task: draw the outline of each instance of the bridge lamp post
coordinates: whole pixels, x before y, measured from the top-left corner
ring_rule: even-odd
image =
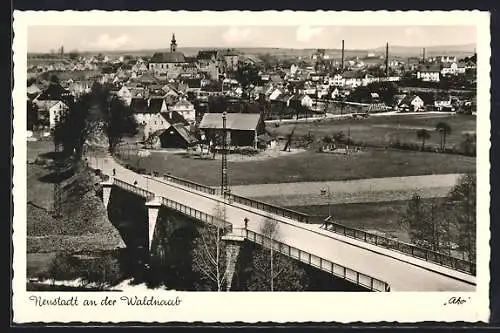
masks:
[[[327,196],[328,200],[328,216],[330,219],[332,215],[331,210],[331,193],[330,189],[328,185],[325,185],[325,187],[321,189],[321,195],[326,196]]]

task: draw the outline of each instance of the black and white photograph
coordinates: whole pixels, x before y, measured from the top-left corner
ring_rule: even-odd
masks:
[[[21,321],[145,321],[324,320],[341,322],[391,320],[409,321],[430,320],[482,321],[488,319],[489,245],[489,74],[489,14],[478,12],[427,12],[14,12],[14,318]]]

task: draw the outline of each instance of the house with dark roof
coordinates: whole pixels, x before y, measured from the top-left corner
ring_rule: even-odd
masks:
[[[198,139],[192,134],[190,132],[187,127],[180,123],[174,123],[165,129],[159,130],[152,134],[149,140],[152,146],[156,148],[180,148],[185,149],[193,146],[198,143]]]
[[[168,128],[171,124],[180,123],[188,126],[188,123],[181,114],[175,111],[169,110],[165,101],[163,98],[137,99],[132,99],[131,107],[134,113],[134,117],[136,121],[143,130],[144,139],[146,139],[153,133],[159,130]]]
[[[420,111],[424,111],[424,102],[419,96],[410,94],[404,97],[401,101],[398,106],[401,110],[406,111],[413,112]]]
[[[256,148],[258,147],[258,136],[265,133],[265,125],[260,113],[226,113],[226,128],[229,145],[234,147],[249,146]],[[200,130],[203,132],[205,140],[209,142],[211,146],[220,147],[220,142],[223,132],[223,124],[222,113],[205,113],[199,125]]]
[[[58,83],[50,83],[47,88],[42,91],[35,99],[40,101],[45,100],[50,101],[59,100],[63,102],[68,106],[72,104],[74,100],[74,97],[70,91],[64,88]]]
[[[426,64],[428,65],[423,65],[418,69],[417,74],[417,79],[421,79],[423,81],[435,82],[439,82],[440,78],[441,68],[439,64]]]

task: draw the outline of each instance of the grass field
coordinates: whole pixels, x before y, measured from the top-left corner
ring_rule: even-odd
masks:
[[[423,114],[421,115],[406,115],[374,116],[364,119],[354,120],[350,119],[338,120],[328,120],[327,122],[315,123],[302,123],[297,126],[295,124],[283,124],[278,127],[274,127],[274,125],[268,125],[268,130],[272,133],[278,135],[286,135],[290,133],[295,126],[295,136],[301,136],[310,133],[314,135],[316,139],[320,139],[326,135],[332,135],[338,132],[343,131],[346,135],[350,130],[351,138],[356,142],[363,142],[372,145],[378,145],[382,146],[398,140],[403,143],[415,143],[419,144],[422,142],[415,136],[418,129],[424,128],[429,131],[431,136],[425,145],[438,147],[440,142],[440,136],[435,130],[436,125],[440,122],[445,122],[450,125],[452,132],[447,138],[447,147],[459,146],[463,139],[463,134],[467,132],[476,132],[476,117],[471,115]]]
[[[348,156],[307,151],[291,155],[260,161],[236,162],[229,162],[229,182],[233,185],[262,184],[269,183],[341,180],[404,176],[434,174],[475,172],[476,159],[472,157],[412,151],[387,150],[381,149],[369,149],[365,152]],[[131,164],[137,165],[150,171],[157,171],[161,174],[170,173],[175,176],[189,179],[193,181],[212,186],[220,184],[221,160],[207,160],[193,159],[181,154],[152,152],[150,156],[137,159],[134,155],[124,161]]]
[[[346,226],[370,232],[383,233],[389,235],[396,236],[399,240],[407,242],[409,241],[408,233],[400,227],[400,221],[406,210],[408,204],[407,200],[366,203],[342,204],[336,204],[331,206],[332,214],[337,222]],[[321,205],[319,206],[291,206],[286,208],[288,208],[307,213],[313,216],[312,223],[323,224],[323,219],[328,216],[328,205]]]

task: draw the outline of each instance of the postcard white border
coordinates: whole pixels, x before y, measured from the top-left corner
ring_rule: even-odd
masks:
[[[340,12],[319,11],[315,12],[271,11],[260,12],[240,11],[218,12],[173,12],[163,11],[159,12],[51,11],[14,11],[14,89],[13,93],[14,103],[14,180],[14,232],[13,236],[14,248],[13,310],[15,323],[42,322],[120,322],[127,321],[150,322],[230,322],[234,321],[255,322],[269,321],[278,322],[360,322],[396,321],[403,322],[438,321],[463,321],[468,322],[487,321],[489,317],[489,259],[490,255],[489,208],[490,88],[490,13],[476,11]],[[25,110],[27,41],[28,26],[55,25],[183,26],[264,26],[297,26],[298,23],[316,26],[343,25],[472,25],[477,27],[478,81],[477,143],[478,225],[477,290],[470,293],[425,292],[363,293],[322,292],[276,293],[248,292],[243,293],[169,292],[150,292],[146,294],[166,298],[178,296],[182,299],[182,305],[175,307],[129,307],[125,305],[110,307],[35,307],[28,297],[44,293],[26,292],[26,114]],[[106,296],[119,297],[116,293],[75,293],[71,295],[99,299]],[[467,298],[468,302],[459,306],[443,305],[451,296]],[[69,293],[50,292],[52,296]]]

